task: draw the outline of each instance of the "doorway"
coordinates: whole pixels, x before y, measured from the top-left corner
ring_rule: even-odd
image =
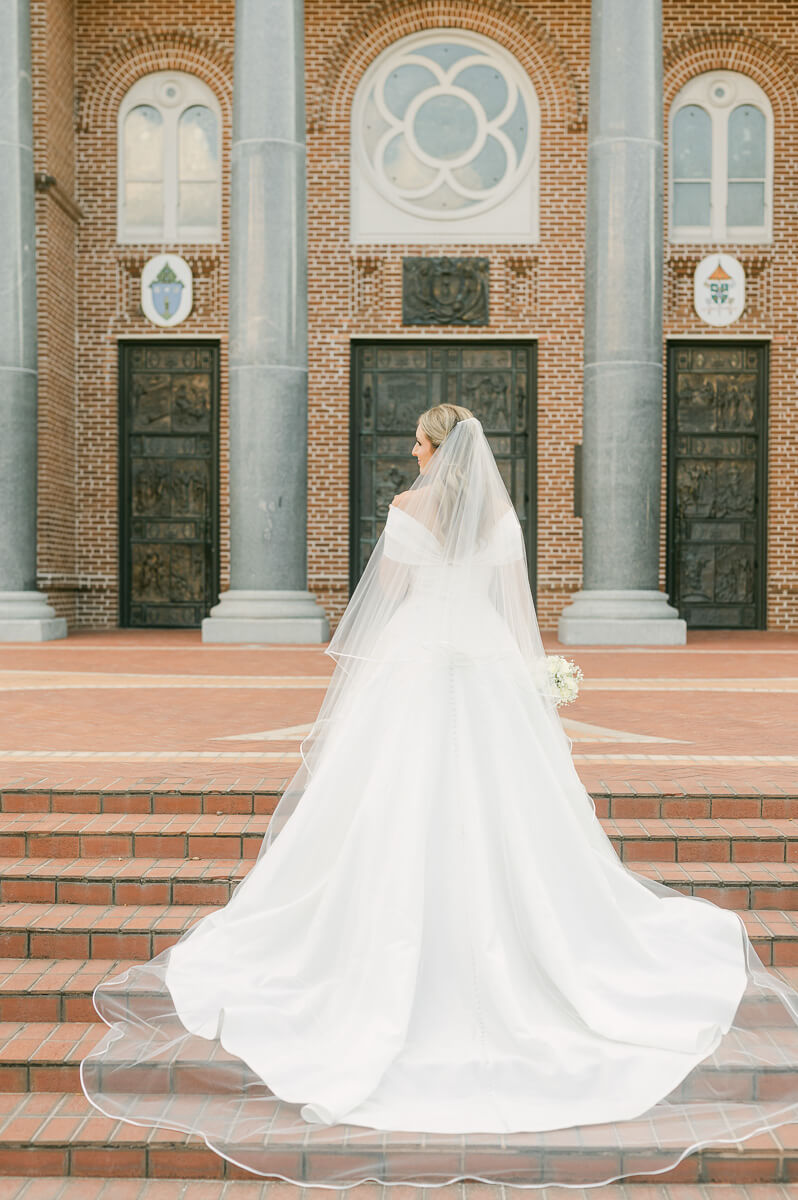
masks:
[[[355,586],[382,531],[393,495],[409,487],[418,473],[411,453],[419,413],[441,402],[467,406],[482,423],[523,529],[533,595],[535,590],[536,545],[536,346],[535,342],[402,341],[353,342],[351,370],[351,588]]]
[[[160,341],[121,343],[119,364],[120,500],[120,622],[125,627],[198,627],[218,597],[219,580],[218,483],[219,344]]]
[[[668,418],[667,592],[690,628],[765,629],[766,622],[767,345],[761,343],[671,343],[668,353]]]

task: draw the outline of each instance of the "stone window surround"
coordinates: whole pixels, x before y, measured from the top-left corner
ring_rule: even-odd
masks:
[[[512,53],[492,38],[463,27],[435,27],[407,35],[391,43],[367,68],[358,84],[351,107],[351,182],[350,235],[352,243],[384,244],[412,242],[420,244],[456,240],[458,244],[498,244],[508,242],[536,242],[539,238],[539,186],[540,106],[532,80]],[[399,200],[392,202],[385,188],[377,188],[360,136],[360,129],[365,102],[375,75],[398,51],[403,52],[422,42],[441,42],[447,40],[472,45],[476,51],[487,51],[501,63],[501,67],[519,88],[529,111],[529,150],[524,163],[507,188],[498,189],[495,201],[473,213],[467,209],[461,214],[449,212],[445,218],[421,216]],[[370,211],[371,219],[363,216]]]
[[[217,243],[221,241],[221,190],[222,178],[221,144],[223,127],[220,105],[211,88],[197,76],[182,70],[160,70],[141,76],[127,91],[119,104],[117,118],[117,243],[122,244],[147,244]],[[216,119],[219,150],[217,182],[216,227],[212,232],[205,233],[195,228],[181,232],[178,225],[178,129],[180,117],[185,110],[196,105],[204,105],[212,111]],[[158,231],[126,229],[124,209],[125,175],[124,150],[124,124],[130,111],[143,103],[159,110],[164,126],[164,178],[163,227]],[[183,94],[175,105],[160,103],[156,94],[159,84],[165,84],[169,78],[180,82]]]
[[[760,244],[772,241],[773,215],[773,114],[771,104],[764,90],[751,78],[741,72],[724,69],[715,69],[694,75],[682,86],[671,104],[669,124],[670,167],[669,172],[669,241],[683,243],[737,243]],[[765,181],[765,224],[759,227],[726,226],[727,153],[727,131],[729,114],[742,104],[750,104],[760,109],[765,118],[766,138]],[[673,225],[674,202],[673,127],[675,117],[679,110],[688,105],[698,105],[709,114],[712,127],[711,226],[677,227]],[[715,82],[733,83],[734,87],[733,99],[725,105],[712,104],[711,89]]]

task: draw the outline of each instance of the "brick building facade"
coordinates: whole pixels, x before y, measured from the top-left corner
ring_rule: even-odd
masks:
[[[397,440],[366,496],[366,469],[352,459],[353,409],[364,403],[356,388],[380,358],[402,376],[401,397],[425,378],[438,387],[430,345],[450,355],[452,387],[484,399],[525,358],[536,378],[524,378],[530,449],[524,479],[540,627],[551,629],[581,579],[581,520],[575,513],[575,448],[581,440],[582,332],[590,6],[587,0],[406,0],[328,5],[308,0],[305,15],[309,278],[308,585],[334,622],[352,587],[353,515],[384,504],[385,487],[401,478]],[[159,623],[123,589],[142,585],[141,561],[125,568],[126,540],[133,537],[136,502],[120,483],[140,442],[119,416],[138,351],[165,380],[176,363],[197,376],[207,359],[169,360],[161,352],[209,349],[218,418],[218,455],[207,476],[212,592],[229,584],[229,529],[227,433],[229,170],[233,92],[233,0],[129,3],[106,0],[32,0],[39,356],[38,585],[73,628]],[[798,488],[793,467],[798,436],[797,318],[798,214],[795,186],[798,31],[794,4],[665,0],[664,19],[666,131],[673,101],[694,77],[732,71],[759,86],[772,108],[772,228],[760,238],[666,240],[661,541],[660,586],[693,606],[691,624],[798,629]],[[507,52],[532,84],[539,108],[536,234],[504,235],[500,227],[459,239],[459,220],[438,221],[439,236],[398,235],[370,240],[351,231],[352,106],[365,71],[402,38],[440,29],[479,35]],[[201,80],[215,96],[221,119],[221,237],[202,241],[120,241],[117,227],[119,111],[135,81],[153,72],[183,73]],[[490,318],[485,325],[403,324],[403,258],[487,258]],[[141,312],[139,282],[144,263],[161,250],[180,253],[194,271],[194,305],[189,318],[173,330],[155,327]],[[703,324],[693,306],[693,276],[697,263],[715,249],[735,256],[745,267],[747,296],[744,314],[726,329]],[[184,580],[162,623],[190,623],[207,598]],[[703,434],[727,431],[727,453],[743,463],[722,462]],[[684,389],[693,390],[685,411],[704,413],[688,431],[677,427]],[[723,413],[707,417],[707,387]],[[480,351],[467,372],[460,352]],[[352,491],[353,471],[365,490]]]

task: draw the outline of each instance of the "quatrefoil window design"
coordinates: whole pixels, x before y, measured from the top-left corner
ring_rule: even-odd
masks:
[[[488,210],[510,194],[529,171],[537,151],[539,119],[537,99],[530,80],[513,57],[490,39],[454,30],[439,30],[402,39],[377,59],[364,78],[360,91],[359,148],[374,187],[389,201],[404,210],[429,219],[454,220]]]

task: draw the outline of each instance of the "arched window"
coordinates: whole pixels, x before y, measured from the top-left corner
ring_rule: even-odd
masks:
[[[726,70],[709,72],[693,78],[678,94],[671,109],[670,166],[671,185],[670,236],[675,241],[713,241],[762,242],[770,239],[772,227],[772,194],[773,124],[771,107],[763,90],[744,74]]]
[[[220,239],[220,108],[210,88],[194,76],[180,72],[157,72],[139,79],[122,99],[118,120],[118,241],[123,242],[214,242]]]
[[[404,37],[385,50],[368,68],[359,84],[352,110],[352,191],[351,232],[353,241],[442,241],[448,236],[460,242],[535,240],[538,235],[538,186],[539,108],[533,84],[515,58],[491,39],[462,30],[440,29]]]

